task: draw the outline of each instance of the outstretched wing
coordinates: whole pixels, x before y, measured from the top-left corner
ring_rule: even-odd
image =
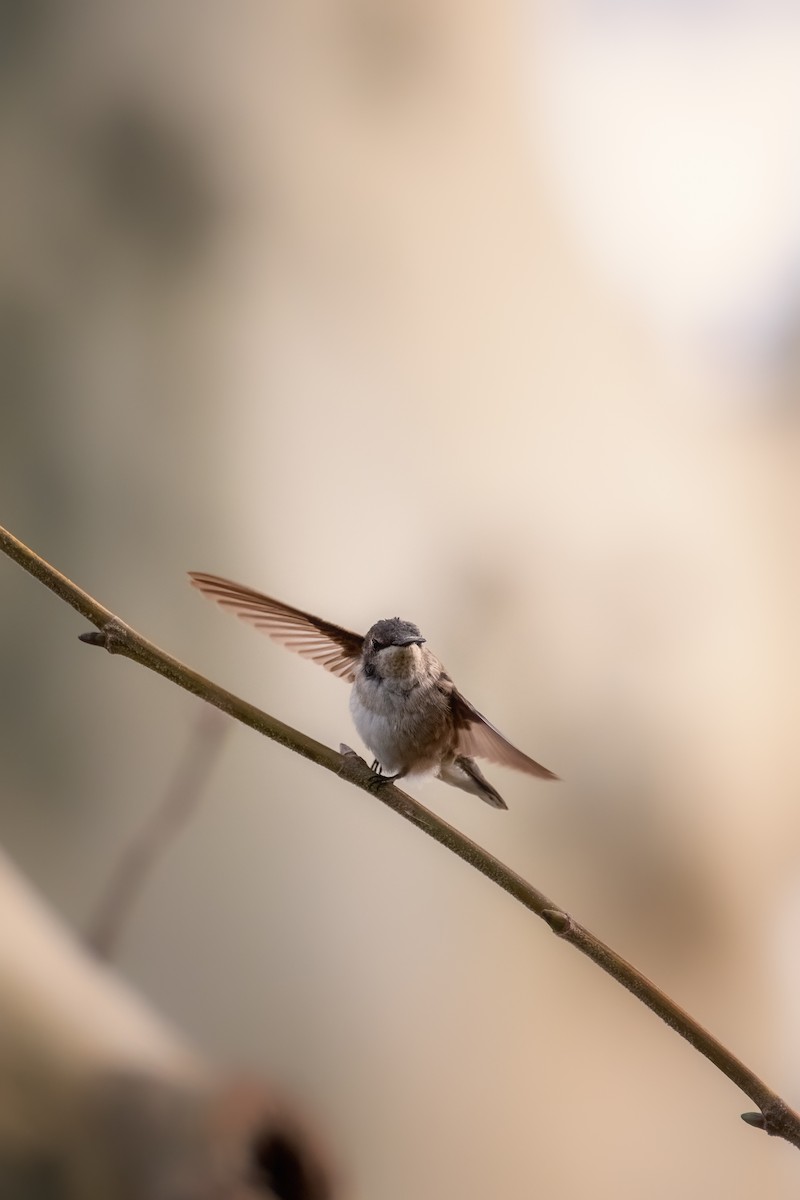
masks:
[[[364,637],[275,600],[257,591],[223,578],[199,572],[188,572],[193,586],[226,609],[268,635],[276,641],[324,667],[328,671],[350,682],[354,681]]]
[[[471,705],[467,699],[454,689],[452,699],[457,735],[457,752],[462,755],[486,759],[497,764],[507,766],[532,775],[549,779],[558,779],[556,775],[515,747]]]

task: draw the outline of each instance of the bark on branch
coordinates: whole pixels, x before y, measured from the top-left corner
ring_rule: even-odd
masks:
[[[338,753],[215,684],[153,645],[0,526],[0,549],[95,625],[97,632],[81,635],[81,640],[127,657],[161,675],[262,734],[366,791],[480,872],[545,921],[555,934],[579,950],[653,1011],[720,1070],[756,1104],[760,1112],[742,1114],[748,1124],[784,1139],[800,1150],[800,1116],[739,1059],[641,973],[546,896],[481,847],[394,785],[379,782],[363,760],[345,747]]]

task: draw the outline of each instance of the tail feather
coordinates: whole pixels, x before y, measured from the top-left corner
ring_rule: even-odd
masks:
[[[441,765],[436,776],[446,783],[477,796],[492,807],[499,809],[507,809],[507,804],[496,790],[486,779],[472,758],[461,755],[448,762]]]

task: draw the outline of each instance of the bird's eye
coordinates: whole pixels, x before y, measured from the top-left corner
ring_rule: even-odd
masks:
[[[385,648],[387,644],[383,642],[376,638],[372,638],[372,647],[373,651],[379,651]]]

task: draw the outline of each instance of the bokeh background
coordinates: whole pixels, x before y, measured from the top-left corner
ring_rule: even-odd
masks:
[[[415,794],[538,885],[637,964],[794,1103],[800,1102],[800,945],[798,443],[800,279],[800,15],[795,5],[766,2],[299,0],[290,5],[199,0],[6,0],[0,7],[0,406],[0,509],[6,526],[145,634],[213,678],[329,744],[353,740],[344,686],[229,619],[186,587],[187,568],[226,574],[357,630],[396,612],[417,622],[467,694],[517,743],[564,778],[553,786],[493,769],[508,815],[431,781]],[[115,949],[119,970],[212,1056],[261,1070],[286,1088],[325,1134],[353,1199],[795,1195],[798,1167],[790,1148],[746,1129],[737,1114],[753,1105],[647,1012],[497,890],[370,799],[239,726],[230,729],[193,822],[159,862]],[[84,931],[122,848],[159,802],[196,729],[201,705],[148,672],[80,645],[81,620],[10,562],[0,562],[0,839],[69,923]]]

